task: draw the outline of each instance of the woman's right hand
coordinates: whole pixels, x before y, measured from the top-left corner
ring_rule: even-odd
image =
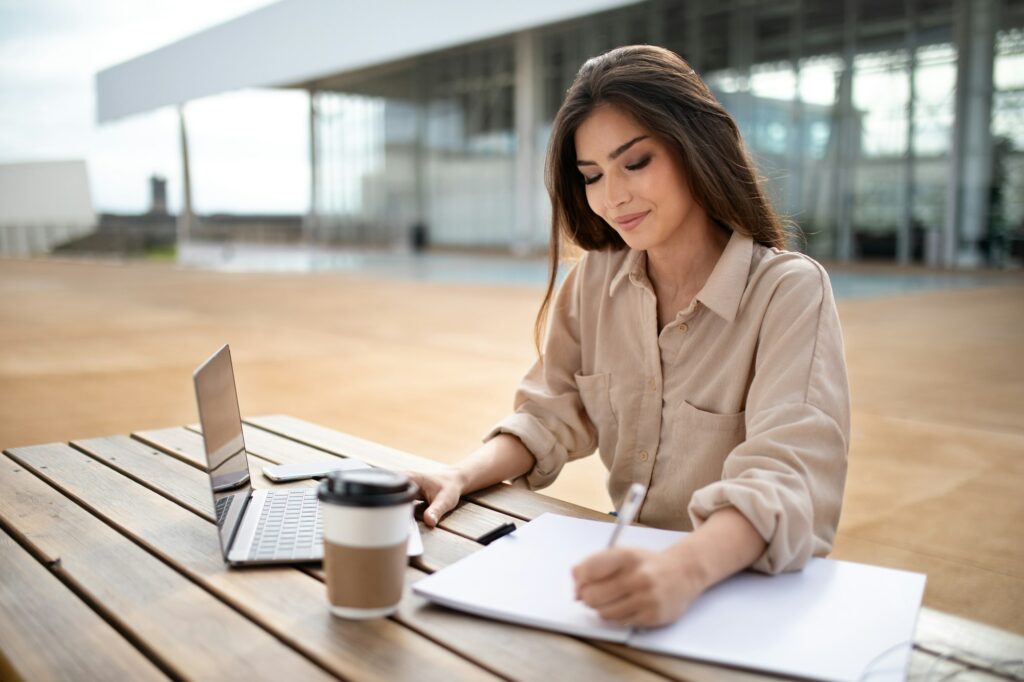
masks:
[[[443,515],[455,508],[465,490],[466,483],[464,475],[457,468],[448,468],[432,472],[405,471],[407,475],[420,489],[421,496],[427,501],[428,505],[423,514],[423,519],[428,527],[435,527]]]

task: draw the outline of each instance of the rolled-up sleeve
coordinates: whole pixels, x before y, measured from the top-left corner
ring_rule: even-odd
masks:
[[[818,264],[806,258],[795,258],[785,263],[786,271],[779,279],[761,324],[753,376],[746,403],[746,437],[725,459],[721,479],[694,492],[687,509],[695,528],[720,508],[733,507],[743,514],[767,543],[767,548],[751,567],[770,574],[802,568],[810,557],[826,555],[831,548],[839,518],[846,473],[850,425],[850,401],[841,330],[828,276]]]
[[[541,357],[534,364],[518,386],[514,401],[514,413],[501,421],[484,437],[485,442],[501,433],[511,434],[520,439],[537,461],[525,478],[527,485],[534,489],[546,487],[553,482],[566,462],[591,454],[597,446],[596,431],[583,406],[574,377],[581,365],[580,335],[579,321],[582,271],[586,263],[585,258],[570,270],[554,298],[550,314],[550,322]]]

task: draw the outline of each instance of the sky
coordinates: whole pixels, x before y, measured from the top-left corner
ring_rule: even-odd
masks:
[[[169,209],[177,213],[181,204],[181,152],[176,108],[167,107],[98,126],[95,121],[95,75],[100,71],[271,3],[267,0],[0,0],[0,163],[86,159],[94,207],[98,212],[144,212],[150,205],[149,177],[155,174],[167,178]],[[306,92],[289,90],[247,90],[203,98],[186,104],[194,209],[200,213],[305,213],[309,207],[308,98]],[[865,146],[883,144],[898,150],[906,141],[898,110],[905,106],[907,78],[869,69],[855,81],[855,103],[864,113]],[[920,70],[916,85],[919,102],[951,114],[955,69],[947,58],[944,63]],[[804,101],[827,105],[835,98],[835,65],[821,61],[803,69],[799,90]],[[790,98],[796,85],[792,71],[762,71],[754,75],[752,86],[757,96]],[[1024,56],[1017,50],[1013,56],[997,59],[995,77],[997,88],[1022,87]],[[922,151],[936,153],[949,146],[948,124],[926,140],[923,126],[914,140]],[[1001,126],[1010,130],[1019,126],[1019,115]]]
[[[0,0],[0,163],[80,159],[87,161],[92,197],[97,212],[142,212],[149,208],[149,177],[154,174],[167,177],[170,210],[177,211],[181,196],[181,161],[177,111],[169,107],[98,126],[95,119],[95,76],[99,71],[266,5],[267,0]],[[308,135],[308,99],[304,92],[250,90],[205,98],[186,105],[194,209],[200,212],[306,212],[309,200]]]

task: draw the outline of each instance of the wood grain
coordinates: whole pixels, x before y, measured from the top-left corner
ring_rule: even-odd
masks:
[[[397,469],[428,471],[445,466],[431,460],[361,439],[287,415],[273,415],[248,418],[247,423],[289,439],[338,455],[356,457],[375,466]],[[584,518],[608,520],[607,514],[507,484],[501,484],[466,495],[466,499],[499,512],[519,518],[529,520],[546,512],[559,513]]]
[[[490,669],[503,672],[514,671],[516,679],[546,682],[554,679],[599,681],[628,679],[641,681],[665,678],[592,646],[588,643],[566,635],[471,616],[434,605],[411,592],[411,585],[426,575],[411,567],[407,581],[407,594],[403,600],[398,617],[400,621],[428,636],[436,637],[469,658]]]
[[[164,428],[134,432],[132,436],[142,442],[162,450],[171,455],[203,471],[207,471],[207,462],[202,444],[202,437],[191,431],[180,427]],[[199,448],[194,447],[198,441]],[[159,442],[160,446],[155,444]]]
[[[397,623],[387,620],[356,622],[333,618],[327,610],[324,589],[319,581],[293,568],[230,570],[222,563],[215,525],[173,502],[133,481],[80,452],[62,444],[13,449],[7,454],[185,575],[327,669],[346,678],[373,680],[472,680],[487,677],[480,668]]]
[[[509,520],[521,525],[516,519],[531,520],[544,513],[555,513],[607,522],[613,521],[610,515],[542,495],[517,485],[500,484],[466,496],[459,506],[441,521],[440,527],[468,539],[478,537],[481,533]],[[764,679],[759,673],[717,666],[635,650],[624,646],[606,643],[595,643],[598,647],[668,676],[689,679],[732,679],[739,680]],[[318,447],[331,449],[348,439],[346,435],[296,418],[278,415],[250,419],[252,424],[302,443],[316,443]],[[479,549],[480,545],[427,530],[421,523],[426,552],[416,565],[428,571],[438,570]],[[978,638],[985,638],[986,629],[964,620],[949,616],[954,621],[946,621],[930,631],[956,632],[956,625]],[[1017,644],[1015,635],[1006,633],[979,644],[979,651],[1009,650]],[[393,452],[385,452],[377,458],[372,450],[375,444],[362,440],[366,462],[381,466],[391,466]],[[915,666],[921,661],[931,661],[937,657],[933,653],[918,650],[912,660]],[[927,633],[930,620],[926,608],[922,613],[922,622]],[[416,456],[403,453],[404,461],[412,461]],[[986,667],[982,659],[976,659],[970,663]],[[998,656],[991,655],[984,660],[1000,660]],[[948,648],[934,653],[950,653]],[[987,628],[997,633],[1003,632],[992,628]]]
[[[0,457],[0,488],[13,493],[0,496],[0,520],[60,576],[122,632],[130,634],[133,642],[144,647],[162,668],[179,677],[205,679],[242,679],[264,676],[318,680],[332,678],[295,651],[137,545],[7,457]]]
[[[90,454],[104,463],[141,484],[147,486],[209,520],[215,519],[208,474],[192,465],[184,465],[181,457],[169,456],[165,450],[153,447],[124,435],[73,441],[72,446]]]
[[[0,659],[0,673],[4,679],[45,680],[125,679],[138,680],[168,680],[163,673],[5,532],[0,528],[0,645],[4,652]]]
[[[172,520],[161,505],[170,504],[193,519],[190,525],[176,519],[158,539],[154,522],[131,521],[123,504],[93,491],[113,488],[111,484],[81,488],[79,478],[89,463],[68,463],[69,456],[52,452],[31,463],[41,476],[80,501],[82,505],[257,622],[319,664],[336,673],[360,679],[384,679],[366,662],[338,661],[361,651],[373,662],[382,640],[401,639],[392,632],[364,632],[379,627],[352,623],[328,617],[328,624],[311,625],[315,612],[325,613],[320,569],[275,569],[225,571],[215,548],[213,565],[204,562],[188,549],[201,535],[194,523],[211,528],[195,502],[208,498],[208,481],[195,465],[203,463],[202,442],[194,427],[146,431],[133,440],[122,437],[76,442],[76,447],[89,452],[93,468],[102,461],[129,491],[141,491],[145,515]],[[437,655],[458,654],[464,676],[486,675],[485,670],[515,679],[550,679],[553,670],[570,671],[573,677],[603,679],[621,674],[602,675],[597,668],[650,677],[702,680],[722,679],[743,681],[768,678],[758,674],[638,651],[620,645],[584,642],[570,637],[477,618],[427,604],[410,594],[404,600],[391,626],[430,647],[418,634],[443,645],[411,656],[419,665]],[[521,523],[548,511],[610,522],[606,514],[549,498],[519,487],[503,484],[471,495],[433,531],[421,526],[426,552],[409,574],[410,582],[422,576],[421,570],[436,571],[482,547],[470,539],[504,522]],[[370,464],[395,468],[397,464],[430,461],[289,417],[255,418],[246,428],[246,440],[258,444],[250,461],[258,469],[265,462],[317,461],[339,454],[329,450],[344,445]],[[931,636],[931,644],[961,642],[960,652],[914,649],[910,673],[968,670],[973,674],[991,666],[991,653],[1016,652],[1020,640],[1015,635],[924,609],[919,623],[918,641]],[[414,666],[380,661],[398,679],[412,679]],[[935,654],[963,653],[970,650],[976,657],[948,661]],[[334,640],[338,628],[344,630],[344,645]],[[256,487],[270,485],[257,475]],[[304,642],[307,633],[315,634],[312,642]],[[206,530],[216,549],[216,536]]]
[[[615,520],[608,513],[599,511],[547,496],[527,489],[528,488],[503,483],[466,495],[466,498],[482,506],[529,521],[545,513],[554,513],[581,518],[608,522]]]
[[[376,466],[393,469],[426,471],[444,467],[440,463],[353,436],[287,415],[272,415],[244,419],[246,423],[278,435],[339,456],[356,458]]]
[[[961,662],[973,667],[990,668],[993,661],[1021,661],[1014,668],[1019,678],[1024,678],[1024,637],[1014,633],[925,607],[919,613],[915,640],[921,647],[932,653]]]
[[[467,538],[474,537],[504,522],[518,520],[494,511],[466,502],[443,521],[441,528],[430,529],[421,523],[420,528],[425,550],[423,556],[414,559],[412,564],[426,571],[438,570],[478,550],[482,546]],[[468,656],[469,651],[460,638],[463,628],[450,628],[442,632],[429,633],[430,625],[407,623],[399,620],[461,654],[479,662],[481,655],[486,660],[483,664],[493,670],[499,670],[518,679],[538,679],[536,661],[514,661],[498,656],[479,652],[475,656]],[[569,659],[562,661],[561,666],[571,665],[590,674],[592,668],[608,667],[612,670],[628,670],[633,667],[621,661],[609,665],[608,660],[615,657],[575,640],[566,637],[575,644],[571,647],[572,659],[588,655],[601,664],[595,667],[590,660],[574,663]],[[539,642],[549,635],[514,626],[493,623],[488,627],[506,628],[504,647],[513,650],[517,647],[516,640],[524,632],[530,633],[523,646],[535,650],[544,649]],[[131,463],[140,460],[144,463],[149,462],[151,448],[143,443],[130,441],[126,443],[120,442],[128,452],[122,453],[117,463],[131,473]],[[201,446],[200,442],[181,437],[168,428],[150,437],[150,444],[166,449],[171,442],[176,443],[186,451]],[[176,459],[165,457],[164,469],[193,469]],[[104,439],[95,439],[81,445],[87,450],[102,449],[110,444]],[[307,573],[322,580],[324,575],[320,569],[307,569]],[[551,656],[562,656],[565,649],[557,646],[550,652]],[[146,484],[160,487],[160,476],[156,475]],[[207,482],[193,482],[192,486],[207,489]],[[276,451],[273,456],[277,461],[288,461],[288,456],[278,458]],[[449,620],[458,620],[459,616],[448,616]],[[308,447],[292,442],[297,447]],[[416,603],[421,604],[422,600],[415,598]],[[297,453],[293,448],[289,456]],[[494,668],[500,662],[502,667]]]

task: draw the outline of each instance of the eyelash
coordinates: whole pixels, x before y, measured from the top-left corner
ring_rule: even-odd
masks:
[[[631,165],[626,165],[626,170],[633,171],[639,170],[648,165],[652,157],[648,155]],[[603,175],[599,174],[591,177],[584,176],[584,184],[589,185],[593,184],[599,180]]]

